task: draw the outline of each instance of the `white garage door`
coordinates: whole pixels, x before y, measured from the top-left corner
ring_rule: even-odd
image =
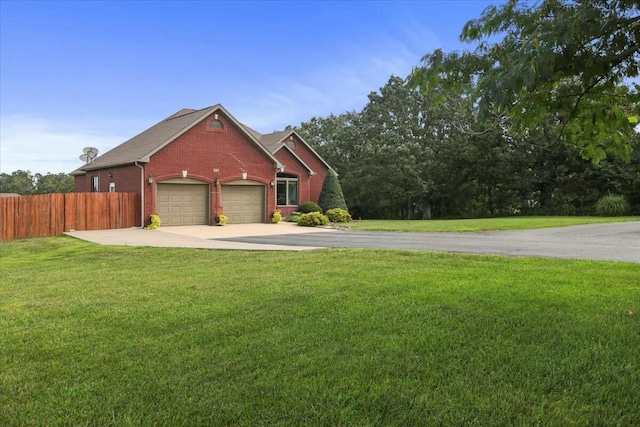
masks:
[[[265,185],[223,185],[222,188],[221,202],[225,216],[227,216],[229,223],[261,223],[265,221],[264,209],[265,205],[264,199],[265,189]]]
[[[198,225],[205,225],[209,223],[208,219],[209,193],[209,185],[205,184],[158,184],[157,189],[157,196],[156,207],[161,220],[161,226]]]

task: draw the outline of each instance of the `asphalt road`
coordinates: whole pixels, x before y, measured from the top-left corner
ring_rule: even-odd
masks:
[[[629,222],[625,223],[599,224],[531,230],[477,232],[457,233],[412,233],[345,231],[324,233],[289,234],[241,237],[218,240],[275,245],[319,247],[350,248],[376,248],[437,251],[488,254],[500,254],[510,256],[535,256],[557,258],[618,261],[640,263],[640,222]]]

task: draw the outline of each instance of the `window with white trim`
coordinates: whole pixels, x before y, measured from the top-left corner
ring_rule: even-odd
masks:
[[[292,174],[278,173],[277,176],[277,206],[298,206],[298,177]]]
[[[110,193],[114,193],[115,191],[115,183],[109,183],[109,191]]]
[[[92,176],[91,181],[91,192],[99,192],[99,177],[97,176]]]

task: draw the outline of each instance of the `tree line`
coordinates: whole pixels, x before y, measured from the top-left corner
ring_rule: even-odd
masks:
[[[32,174],[32,172],[23,170],[17,170],[10,174],[4,173],[0,173],[0,193],[14,193],[22,195],[47,194],[50,193],[69,193],[73,191],[74,185],[73,177],[64,173],[48,173],[44,175],[39,173]]]
[[[294,128],[337,170],[352,215],[364,218],[437,218],[515,215],[593,215],[597,200],[609,194],[623,195],[634,214],[640,214],[640,138],[637,128],[640,105],[639,86],[629,79],[638,78],[640,57],[640,29],[639,2],[631,0],[595,0],[588,2],[549,0],[534,2],[511,0],[501,7],[489,6],[480,18],[466,23],[460,39],[475,44],[475,50],[449,53],[437,50],[427,55],[406,79],[392,76],[384,87],[368,95],[368,102],[362,110],[312,119]],[[503,37],[494,42],[496,34]]]

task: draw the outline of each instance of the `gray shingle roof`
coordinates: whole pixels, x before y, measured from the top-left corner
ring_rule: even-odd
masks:
[[[75,170],[72,174],[81,174],[85,171],[134,163],[137,161],[143,162],[148,161],[148,157],[160,148],[180,135],[197,123],[201,119],[213,111],[213,107],[209,107],[201,110],[191,110],[183,109],[102,155],[98,157],[92,162],[85,165]]]
[[[239,122],[224,109],[220,104],[198,110],[190,109],[182,109],[153,126],[95,159],[91,162],[73,171],[70,175],[83,175],[86,171],[142,162],[148,162],[151,156],[194,126],[209,115],[218,110],[222,111],[233,122],[249,136],[274,162],[278,167],[282,166],[274,155],[283,145],[283,140],[295,131],[278,131],[263,135],[249,127]],[[318,156],[323,163],[329,167],[323,159]],[[309,147],[316,155],[315,151]]]

